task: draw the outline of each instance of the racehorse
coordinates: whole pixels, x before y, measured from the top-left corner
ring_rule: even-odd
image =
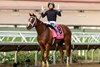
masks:
[[[46,50],[46,66],[47,67],[49,67],[49,61],[48,57],[51,45],[53,40],[52,33],[50,29],[47,25],[37,18],[37,16],[33,13],[34,14],[29,13],[30,17],[28,20],[27,29],[29,29],[29,30],[33,28],[34,26],[36,28],[37,34],[37,39],[39,43],[39,45],[42,55],[42,67],[44,67],[45,66],[44,59],[44,54]],[[63,53],[64,55],[63,50],[63,43],[65,43],[65,45],[64,45],[66,49],[66,54],[67,58],[66,63],[66,67],[70,66],[69,65],[69,61],[71,52],[71,33],[70,29],[66,26],[64,25],[60,25],[64,33],[64,39],[56,39],[56,44],[58,44],[58,48],[60,52],[61,60],[60,61],[62,65],[63,59]]]

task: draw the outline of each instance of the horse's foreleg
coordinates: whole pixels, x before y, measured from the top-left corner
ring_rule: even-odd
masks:
[[[49,67],[49,61],[48,57],[50,48],[50,45],[48,44],[46,44],[46,67]]]
[[[60,62],[62,66],[63,62],[63,54],[64,56],[63,47],[61,46],[59,46],[60,45],[62,44],[58,44],[59,52],[60,50],[60,58],[61,56]]]
[[[45,65],[44,60],[44,53],[45,51],[43,47],[41,46],[40,46],[42,57],[42,67],[46,66]]]

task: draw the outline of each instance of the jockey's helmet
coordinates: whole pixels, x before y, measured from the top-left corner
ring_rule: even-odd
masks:
[[[53,7],[54,8],[55,8],[55,4],[50,2],[49,4],[48,2],[48,8],[51,4]]]

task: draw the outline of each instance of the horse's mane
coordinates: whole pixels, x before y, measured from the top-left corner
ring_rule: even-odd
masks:
[[[44,25],[44,26],[48,27],[47,23],[45,23],[39,19],[37,17],[38,22],[41,22],[39,23]]]

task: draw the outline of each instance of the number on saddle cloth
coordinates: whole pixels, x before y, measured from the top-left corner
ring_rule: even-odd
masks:
[[[55,27],[52,26],[47,24],[48,28],[49,26],[52,33],[53,38],[57,37],[55,38],[59,39],[63,39],[64,37],[64,35],[62,29],[59,25],[55,25]],[[52,29],[52,27],[53,27],[53,28]]]
[[[64,38],[64,34],[62,28],[58,25],[56,25],[55,28],[57,30],[57,34],[56,38],[59,39],[63,39]]]
[[[57,33],[62,34],[62,30],[60,26],[58,25],[56,25],[55,28],[57,31]]]

